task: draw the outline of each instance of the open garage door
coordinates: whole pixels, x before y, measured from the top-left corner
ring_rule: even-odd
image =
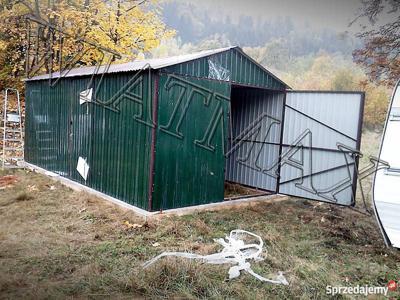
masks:
[[[358,157],[357,153],[360,147],[362,120],[364,101],[364,94],[356,92],[327,92],[305,91],[288,91],[286,96],[279,168],[279,193],[349,206],[354,205],[357,182]]]
[[[231,129],[229,133],[226,161],[226,169],[225,178],[228,182],[232,182],[274,193],[278,191],[278,180],[277,167],[279,160],[281,145],[281,135],[282,121],[285,93],[284,91],[275,91],[259,89],[238,87],[233,86],[231,93]]]

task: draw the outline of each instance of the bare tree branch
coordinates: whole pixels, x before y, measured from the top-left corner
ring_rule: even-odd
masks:
[[[365,67],[370,78],[379,83],[384,83],[392,86],[400,77],[400,63],[399,59],[400,53],[400,14],[396,13],[400,10],[400,0],[362,0],[363,10],[352,23],[362,18],[367,18],[371,24],[375,25],[383,13],[389,13],[396,16],[395,20],[391,22],[380,26],[376,29],[364,31],[357,34],[357,37],[361,38],[364,42],[363,48],[355,50],[353,54],[355,62]]]

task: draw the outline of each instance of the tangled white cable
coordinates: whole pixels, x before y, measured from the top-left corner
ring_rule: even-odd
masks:
[[[163,257],[170,256],[182,257],[190,259],[199,259],[206,263],[215,264],[227,264],[225,263],[236,264],[229,269],[229,279],[237,278],[240,274],[240,271],[245,271],[261,281],[278,284],[288,285],[288,282],[281,272],[279,272],[277,278],[275,280],[267,279],[255,273],[252,269],[248,260],[260,261],[264,259],[260,257],[262,252],[263,244],[261,237],[250,232],[240,229],[231,231],[229,237],[217,239],[214,241],[223,246],[223,250],[217,253],[208,255],[202,255],[184,252],[164,252],[143,264],[143,268],[147,268],[158,260]],[[246,244],[245,239],[246,237],[257,241],[258,242]]]

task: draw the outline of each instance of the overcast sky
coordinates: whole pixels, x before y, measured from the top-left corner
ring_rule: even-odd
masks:
[[[361,0],[200,0],[177,0],[180,2],[188,2],[209,8],[214,8],[216,17],[218,14],[236,16],[241,14],[250,15],[256,17],[273,18],[279,16],[289,16],[297,25],[302,26],[308,23],[311,27],[324,28],[328,27],[340,31],[359,31],[361,24],[356,24],[349,28],[348,25],[357,15],[361,6]]]

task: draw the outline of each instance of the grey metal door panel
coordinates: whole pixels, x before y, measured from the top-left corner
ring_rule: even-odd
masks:
[[[317,92],[289,91],[286,96],[285,111],[285,116],[283,124],[282,149],[280,159],[279,193],[344,205],[351,205],[355,204],[356,172],[358,163],[357,156],[352,155],[360,149],[362,116],[364,97],[363,93],[331,92]]]
[[[343,169],[344,170],[354,165],[354,160],[348,159],[347,163],[345,155],[349,152],[329,152],[328,155],[326,150],[315,149],[303,149],[299,148],[299,151],[291,157],[298,161],[303,161],[302,165],[305,166],[301,169],[285,167],[285,172],[281,172],[280,181],[281,185],[288,181],[296,180],[294,179],[301,177],[301,170],[304,176],[309,176],[313,174],[318,174],[323,173],[327,170]],[[282,146],[282,152],[285,160],[289,155],[285,156],[285,154],[292,147],[286,146]],[[285,166],[283,165],[281,169]]]
[[[290,106],[307,114],[309,117],[317,119],[334,128],[340,132],[356,139],[358,132],[358,123],[362,94],[357,92],[328,92],[308,91],[288,91],[285,105]]]
[[[236,152],[227,159],[226,180],[258,188],[272,191],[276,191],[277,187],[277,176],[272,176],[262,171],[269,168],[269,160],[272,158],[278,159],[280,145],[275,145],[259,143],[255,143],[253,147],[253,142],[244,142]]]
[[[337,143],[341,143],[350,146],[355,147],[356,145],[357,135],[353,136],[344,135],[340,132],[337,132],[328,127],[322,125],[309,117],[299,113],[298,111],[294,111],[287,103],[285,110],[285,120],[287,130],[284,130],[283,137],[283,145],[289,145],[308,129],[312,131],[312,147],[315,148],[337,149]],[[324,121],[325,120],[322,116],[320,117],[316,116],[315,119]],[[301,110],[307,112],[309,111],[307,107]],[[356,117],[356,121],[358,121],[358,117]],[[289,93],[287,98],[290,98]],[[335,115],[335,112],[331,113]]]

